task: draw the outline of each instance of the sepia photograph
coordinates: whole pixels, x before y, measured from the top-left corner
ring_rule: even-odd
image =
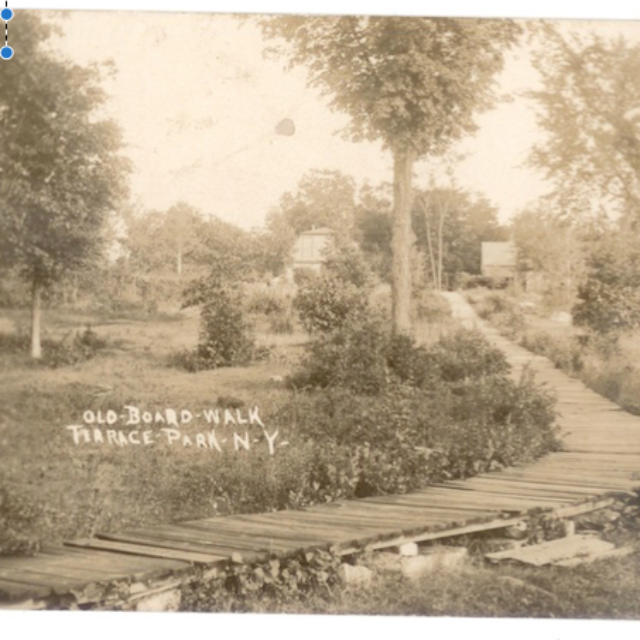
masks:
[[[172,621],[190,613],[390,617],[626,621],[640,620],[640,20],[379,14],[251,12],[25,9],[8,0],[0,10],[5,35],[0,51],[0,611],[168,612]]]

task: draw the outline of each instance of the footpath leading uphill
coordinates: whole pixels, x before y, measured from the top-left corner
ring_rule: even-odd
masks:
[[[194,578],[209,579],[231,563],[252,563],[315,548],[330,549],[345,556],[366,549],[384,549],[482,531],[506,529],[524,522],[531,513],[545,512],[560,517],[571,517],[611,505],[615,499],[640,489],[640,417],[632,416],[555,368],[545,357],[537,356],[507,340],[479,319],[459,293],[446,293],[455,318],[468,327],[475,327],[504,352],[513,368],[512,376],[519,377],[526,366],[534,370],[537,382],[545,383],[557,393],[564,448],[535,462],[477,476],[469,480],[445,482],[410,494],[341,501],[302,510],[207,519],[100,534],[90,539],[68,541],[62,546],[45,548],[36,557],[0,557],[0,607],[28,609],[82,608],[150,610],[178,608],[181,584]]]

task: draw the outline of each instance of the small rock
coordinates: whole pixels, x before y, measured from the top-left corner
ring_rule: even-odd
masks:
[[[168,611],[177,611],[179,608],[181,599],[180,594],[180,590],[176,589],[170,590],[148,596],[139,600],[136,606],[137,611],[155,612]]]
[[[373,574],[371,570],[364,566],[356,565],[342,564],[339,571],[340,577],[344,584],[348,586],[366,586],[371,583]]]
[[[273,382],[277,382],[279,383],[284,382],[284,380],[283,376],[277,375],[274,375],[270,376],[269,380]]]
[[[418,545],[415,543],[406,543],[397,548],[400,555],[406,557],[410,557],[417,556],[419,553]]]
[[[529,525],[523,521],[504,530],[504,535],[509,538],[519,540],[523,539],[527,537],[528,533]]]
[[[409,579],[413,580],[418,579],[435,571],[450,570],[457,568],[463,563],[467,556],[467,550],[463,547],[430,547],[420,550],[420,555],[413,557],[405,557],[401,558],[401,566],[402,574]]]

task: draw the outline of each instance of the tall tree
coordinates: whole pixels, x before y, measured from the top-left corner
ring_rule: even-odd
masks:
[[[622,38],[607,39],[594,35],[587,37],[564,37],[552,26],[546,26],[543,45],[533,60],[542,77],[543,88],[530,94],[540,104],[539,123],[547,134],[546,140],[535,147],[531,159],[532,164],[541,169],[554,185],[553,195],[565,212],[581,215],[590,210],[602,208],[613,211],[626,223],[639,224],[640,218],[640,45],[632,46]]]
[[[451,187],[437,187],[433,183],[430,189],[418,192],[413,206],[413,218],[418,248],[426,255],[429,278],[435,288],[441,290],[455,283],[458,276],[462,273],[479,274],[481,266],[481,246],[483,241],[497,241],[506,240],[509,231],[498,223],[497,210],[486,198],[473,195],[459,188]]]
[[[542,294],[545,305],[552,309],[558,308],[569,310],[574,302],[578,288],[585,276],[587,256],[596,238],[600,237],[607,228],[606,220],[588,217],[568,216],[560,209],[554,206],[553,199],[541,199],[541,201],[518,213],[511,223],[513,238],[518,250],[518,269],[524,273],[531,272],[541,278],[537,286]]]
[[[276,51],[286,56],[291,64],[307,66],[309,83],[331,98],[330,106],[352,116],[346,134],[355,140],[380,140],[392,152],[394,168],[393,259],[393,324],[395,334],[410,334],[412,330],[411,315],[411,243],[412,168],[416,159],[422,156],[442,154],[452,142],[475,130],[474,112],[491,107],[495,99],[493,77],[503,66],[503,49],[514,44],[521,30],[519,26],[507,20],[446,19],[341,16],[337,17],[302,17],[276,16],[259,19],[265,37],[277,39]]]
[[[280,213],[286,222],[297,234],[309,230],[313,227],[327,226],[339,232],[350,233],[352,228],[355,208],[355,184],[353,178],[336,171],[320,170],[313,170],[303,175],[294,193],[289,192],[284,194],[275,213]]]
[[[0,196],[2,211],[0,218],[0,259],[4,265],[18,266],[22,275],[30,282],[32,291],[32,357],[40,358],[41,291],[64,274],[85,264],[99,251],[105,219],[126,191],[125,176],[129,165],[119,154],[121,143],[119,131],[112,122],[97,119],[96,114],[105,97],[98,85],[98,69],[78,67],[44,50],[51,31],[35,14],[25,13],[12,28],[12,39],[20,54],[0,67]]]

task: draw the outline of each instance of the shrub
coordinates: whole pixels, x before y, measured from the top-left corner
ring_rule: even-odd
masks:
[[[293,277],[295,285],[299,287],[305,287],[310,283],[314,281],[319,277],[319,273],[315,270],[310,268],[296,268],[293,273]]]
[[[594,249],[587,262],[588,272],[586,280],[578,289],[578,301],[572,311],[574,322],[577,326],[585,326],[600,334],[611,333],[640,327],[640,249],[638,245],[638,237],[617,235],[609,237]]]
[[[374,279],[368,263],[358,248],[349,245],[334,247],[327,256],[322,275],[301,285],[294,301],[294,305],[305,328],[311,333],[333,331],[344,325],[352,315],[358,315],[366,310]]]
[[[199,358],[210,368],[216,368],[222,366],[231,366],[248,362],[251,358],[254,344],[247,334],[248,328],[245,324],[239,296],[229,288],[220,288],[217,292],[203,303],[201,310],[199,341],[197,350]]]
[[[367,306],[367,299],[365,294],[354,285],[329,275],[325,275],[300,288],[294,302],[294,306],[305,329],[311,333],[328,332],[338,329],[344,325],[351,316],[364,312]]]
[[[458,280],[459,287],[463,289],[483,288],[492,289],[505,289],[509,284],[510,280],[506,278],[499,278],[482,275],[477,275],[465,273],[462,273]]]
[[[213,268],[209,276],[193,283],[185,290],[185,300],[183,307],[200,305],[200,321],[198,346],[195,354],[190,355],[184,352],[174,357],[174,361],[181,362],[196,371],[202,369],[212,369],[224,366],[234,366],[248,363],[255,355],[255,344],[244,317],[241,271],[242,265],[239,259],[231,256],[220,258]]]
[[[351,284],[356,287],[362,290],[369,290],[373,284],[374,278],[373,273],[363,253],[355,245],[334,245],[329,253],[323,266],[324,271],[342,282]]]
[[[526,327],[526,319],[523,311],[516,301],[504,293],[496,292],[478,297],[471,295],[468,296],[469,301],[473,304],[478,315],[482,318],[488,320],[503,333],[513,338]]]
[[[107,341],[101,338],[88,326],[83,332],[76,332],[71,340],[69,334],[59,341],[45,341],[43,345],[43,352],[42,363],[47,366],[55,368],[77,364],[94,358],[100,350],[106,347]]]
[[[521,342],[522,346],[537,354],[543,355],[553,362],[556,367],[575,374],[580,372],[584,367],[584,349],[581,343],[580,336],[554,336],[542,331],[530,331],[523,332]]]
[[[245,309],[247,313],[268,315],[283,314],[290,306],[288,300],[281,294],[279,294],[272,290],[258,290],[250,293],[247,297],[245,303]]]
[[[433,361],[433,365],[437,370],[438,377],[447,382],[455,382],[471,378],[477,378],[508,373],[510,367],[504,354],[501,350],[491,345],[488,341],[480,332],[475,330],[460,329],[452,333],[444,336],[429,348],[428,355]]]
[[[339,571],[342,561],[339,555],[324,550],[314,549],[280,559],[273,559],[261,563],[230,566],[220,571],[215,579],[206,581],[194,579],[181,586],[181,611],[247,611],[259,606],[261,611],[265,602],[269,602],[289,605],[293,602],[304,601],[312,595],[315,599],[322,598],[330,599],[341,582]]]
[[[349,321],[339,328],[321,335],[307,347],[307,352],[298,371],[289,378],[289,384],[295,388],[310,387],[324,388],[330,386],[342,386],[358,393],[374,394],[380,391],[386,384],[388,374],[385,356],[389,339],[382,323],[378,320],[361,315],[351,317]]]
[[[271,317],[269,321],[269,328],[272,333],[279,334],[292,334],[294,331],[294,321],[288,313],[279,313]]]
[[[415,311],[417,319],[426,321],[430,323],[439,322],[451,316],[451,310],[450,306],[442,296],[432,290],[423,290],[418,295],[414,303],[415,307]]]
[[[0,555],[34,555],[39,549],[40,545],[37,536],[33,534],[41,524],[44,517],[42,505],[34,504],[23,495],[3,481],[0,485]]]
[[[42,357],[39,361],[41,365],[52,368],[74,365],[94,358],[99,352],[107,346],[107,340],[98,336],[90,327],[86,327],[84,331],[69,332],[62,338],[58,340],[46,339],[42,340]],[[22,354],[28,354],[30,349],[30,336],[23,334],[12,335],[0,334],[0,353],[15,355]]]

